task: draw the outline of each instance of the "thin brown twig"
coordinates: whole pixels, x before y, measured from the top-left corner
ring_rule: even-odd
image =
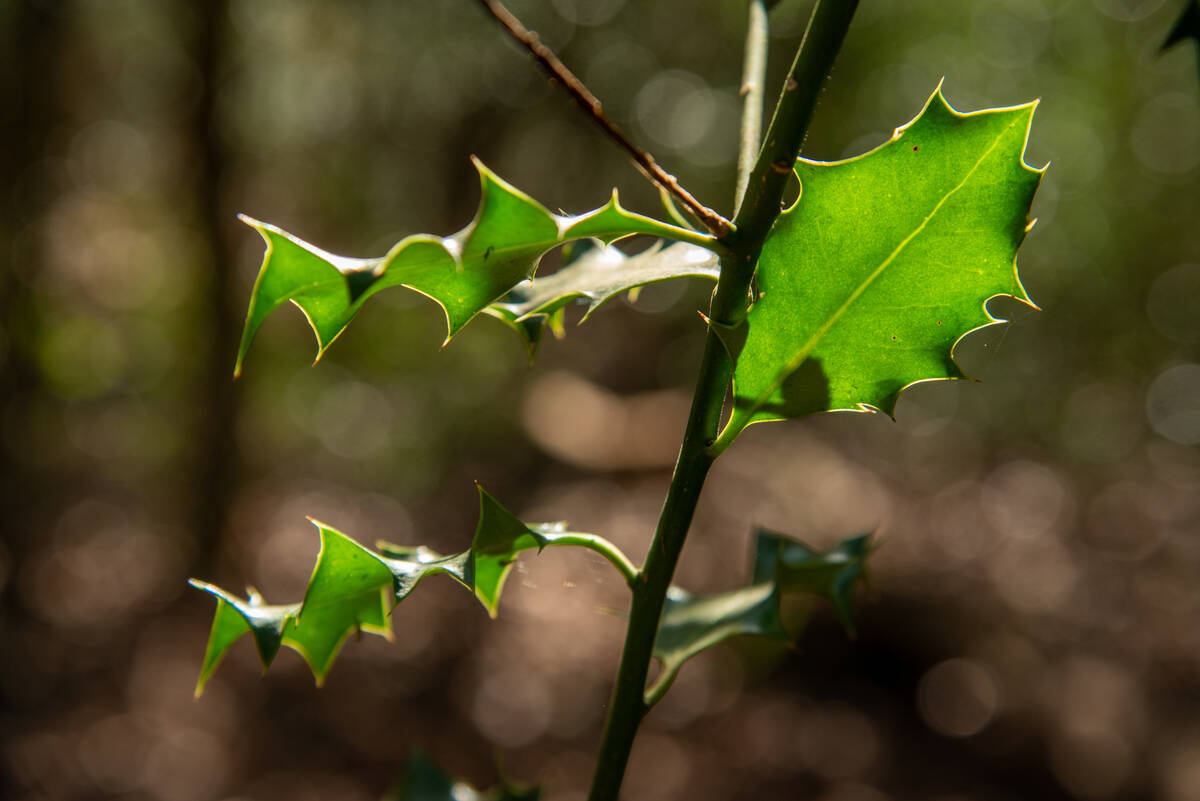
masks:
[[[536,33],[530,31],[498,0],[479,0],[480,4],[506,29],[509,34],[529,51],[543,70],[563,87],[579,107],[589,114],[609,138],[628,153],[641,173],[653,183],[676,197],[710,231],[719,238],[729,235],[733,227],[729,220],[703,204],[679,184],[676,178],[662,169],[651,154],[632,142],[605,113],[600,101],[539,38]]]

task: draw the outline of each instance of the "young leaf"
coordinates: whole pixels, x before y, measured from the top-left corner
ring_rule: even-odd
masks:
[[[418,234],[401,239],[382,259],[356,259],[332,255],[269,224],[242,217],[262,235],[268,246],[252,294],[234,372],[238,375],[251,342],[267,314],[289,299],[303,311],[318,340],[318,359],[343,330],[370,296],[388,287],[405,286],[435,300],[443,308],[447,323],[447,341],[485,307],[534,274],[539,259],[556,246],[577,239],[592,237],[608,243],[625,236],[645,234],[710,246],[716,241],[712,237],[623,210],[615,192],[607,205],[581,216],[555,215],[474,160],[481,182],[480,206],[472,223],[449,238]]]
[[[830,598],[847,632],[854,633],[853,606],[853,595],[856,584],[865,577],[866,560],[872,550],[870,535],[862,535],[847,539],[828,552],[819,552],[800,542],[760,528],[756,540],[753,579],[754,583],[773,582],[781,592],[801,591]]]
[[[708,250],[689,243],[677,243],[664,247],[657,242],[648,249],[633,256],[627,256],[615,247],[600,247],[591,249],[552,275],[535,278],[528,284],[518,284],[500,301],[489,306],[487,311],[512,326],[524,340],[533,356],[545,324],[553,324],[555,317],[571,300],[579,299],[588,302],[581,322],[607,301],[623,292],[649,284],[677,278],[701,277],[716,281],[719,276],[718,257]]]
[[[800,159],[794,168],[803,189],[797,202],[778,218],[762,249],[757,275],[759,294],[741,326],[717,329],[734,360],[734,410],[712,451],[720,452],[749,424],[835,410],[893,411],[899,391],[921,380],[963,378],[952,357],[954,346],[967,332],[1001,321],[987,313],[987,300],[1004,294],[1033,306],[1016,273],[1015,255],[1029,228],[1028,210],[1043,171],[1025,165],[1023,155],[1035,104],[963,114],[951,108],[938,88],[915,120],[897,130],[890,141],[863,156],[828,164]]]

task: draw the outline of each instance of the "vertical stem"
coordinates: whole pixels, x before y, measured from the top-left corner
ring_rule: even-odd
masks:
[[[748,20],[741,92],[744,97],[741,124],[741,137],[737,171],[737,184],[735,200],[735,216],[740,209],[752,169],[761,147],[761,135],[768,42],[768,16],[764,0],[751,0],[748,4]]]
[[[706,450],[717,434],[730,373],[729,358],[710,325],[682,444],[668,492],[647,557],[633,589],[629,624],[588,801],[616,801],[637,731],[649,708],[644,694],[662,608],[705,480],[714,459]],[[780,202],[822,84],[843,42],[858,0],[817,0],[749,181],[744,203],[737,216],[738,228],[722,240],[732,253],[723,259],[721,274],[710,308],[711,320],[726,324],[737,324],[745,314],[748,289],[765,236],[780,210]]]

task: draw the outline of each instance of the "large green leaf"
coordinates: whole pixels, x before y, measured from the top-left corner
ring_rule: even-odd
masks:
[[[480,506],[479,518],[469,549],[457,554],[444,556],[424,546],[407,546],[379,543],[379,553],[368,550],[334,528],[313,520],[320,536],[321,547],[302,604],[269,605],[253,590],[246,601],[216,586],[192,578],[190,584],[217,597],[217,607],[196,691],[199,695],[230,646],[245,634],[252,634],[265,671],[283,645],[299,652],[321,685],[347,636],[358,630],[391,638],[390,613],[394,606],[404,600],[426,576],[448,575],[472,592],[490,616],[495,618],[504,584],[519,552],[553,545],[586,547],[604,554],[620,568],[628,581],[635,570],[611,543],[593,535],[567,531],[564,523],[525,525],[480,487],[478,491]]]
[[[833,163],[798,160],[795,170],[802,188],[798,201],[777,219],[764,245],[757,270],[757,299],[740,326],[718,330],[734,360],[734,410],[713,451],[720,452],[749,424],[833,410],[893,411],[900,390],[918,381],[963,377],[953,358],[954,345],[968,332],[999,321],[986,310],[990,298],[1006,294],[1032,305],[1018,277],[1014,257],[1029,228],[1028,209],[1043,172],[1024,164],[1023,155],[1035,104],[963,114],[951,109],[938,87],[919,116],[896,132],[890,141],[863,156]]]
[[[421,233],[403,238],[383,258],[361,259],[332,255],[273,226],[242,216],[266,240],[266,254],[252,293],[234,374],[239,373],[251,342],[266,316],[289,299],[304,312],[318,340],[318,358],[343,331],[370,295],[388,287],[405,286],[438,301],[446,316],[448,340],[478,313],[521,282],[531,278],[542,255],[558,245],[581,238],[596,238],[608,243],[625,236],[644,234],[712,246],[713,237],[626,211],[620,205],[615,191],[608,205],[580,216],[555,215],[475,161],[481,182],[480,204],[474,220],[464,229],[446,238]]]
[[[854,632],[853,605],[853,593],[858,582],[865,579],[866,560],[873,550],[870,535],[861,535],[847,539],[829,551],[820,552],[801,542],[761,528],[757,533],[753,577],[753,583],[772,582],[783,592],[805,592],[829,598],[833,603],[840,619],[848,631]]]
[[[589,249],[555,273],[515,287],[502,299],[488,307],[487,311],[512,326],[525,340],[532,353],[546,324],[554,325],[562,309],[574,299],[587,303],[581,322],[607,301],[621,293],[649,284],[677,278],[698,277],[716,281],[719,276],[718,256],[706,249],[682,242],[663,247],[660,242],[633,256],[627,256],[615,247],[603,246]]]

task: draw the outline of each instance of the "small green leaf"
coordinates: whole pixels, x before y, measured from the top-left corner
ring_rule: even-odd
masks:
[[[500,301],[489,306],[487,311],[510,325],[535,349],[543,326],[554,319],[569,302],[578,299],[588,303],[581,322],[586,319],[600,306],[619,294],[649,284],[673,279],[698,277],[716,281],[719,276],[718,256],[707,250],[689,243],[676,243],[666,247],[657,242],[646,250],[633,256],[627,256],[615,247],[600,247],[589,250],[555,273],[515,287]]]
[[[803,189],[797,202],[777,219],[764,245],[757,272],[759,294],[741,326],[717,329],[734,360],[734,410],[712,451],[720,452],[749,424],[835,410],[892,412],[900,391],[918,381],[963,377],[952,356],[956,343],[968,332],[999,322],[985,309],[989,298],[1010,295],[1032,306],[1016,272],[1015,255],[1029,228],[1028,209],[1043,172],[1025,165],[1023,155],[1035,104],[963,114],[951,109],[938,87],[917,119],[897,131],[889,142],[862,156],[829,164],[800,159],[794,169]]]
[[[468,583],[491,617],[496,617],[499,597],[517,554],[521,551],[536,548],[540,551],[547,543],[546,537],[525,525],[503,507],[480,486],[480,516],[470,552],[472,569]]]
[[[779,617],[779,589],[769,581],[710,596],[694,597],[677,588],[671,588],[660,623],[652,655],[661,661],[664,675],[671,676],[691,657],[733,636],[752,635],[783,641],[789,640]]]
[[[866,559],[873,549],[870,536],[866,534],[847,539],[827,552],[816,551],[804,543],[760,528],[757,534],[753,578],[754,583],[772,582],[783,592],[804,592],[830,598],[846,630],[854,633],[853,596],[857,583],[865,578]]]
[[[302,603],[282,606],[269,605],[253,590],[245,601],[213,585],[193,579],[190,584],[217,597],[217,607],[196,691],[198,696],[230,646],[248,632],[253,636],[265,671],[283,645],[297,651],[305,660],[319,685],[323,682],[347,636],[358,630],[391,638],[390,613],[426,576],[446,574],[473,592],[490,617],[496,617],[501,591],[518,553],[552,544],[579,545],[603,552],[611,559],[624,560],[611,544],[591,535],[567,531],[562,524],[525,525],[479,486],[480,514],[470,548],[456,555],[444,556],[422,546],[409,547],[380,543],[380,554],[370,551],[330,526],[312,520],[320,535],[321,548]],[[624,573],[634,569],[625,563]]]
[[[337,530],[313,520],[320,533],[321,548],[299,612],[284,632],[284,643],[301,654],[317,679],[318,684],[322,684],[346,636],[355,631],[363,631],[391,638],[390,617],[393,573],[380,558]]]
[[[712,246],[713,237],[629,212],[620,207],[615,192],[609,203],[594,212],[578,216],[555,215],[475,161],[481,183],[481,200],[474,220],[464,230],[445,238],[420,233],[402,239],[381,259],[356,259],[332,255],[269,224],[241,217],[261,234],[268,245],[252,294],[235,367],[237,375],[259,326],[272,311],[289,299],[303,311],[318,340],[318,359],[344,329],[369,297],[384,289],[402,285],[429,297],[441,305],[447,319],[447,341],[482,310],[521,282],[531,278],[541,257],[555,246],[588,236],[607,242],[638,233]]]
[[[248,591],[249,599],[244,601],[216,586],[190,578],[191,585],[217,597],[217,606],[200,674],[195,691],[197,698],[201,695],[205,685],[231,645],[244,634],[252,633],[264,672],[273,661],[282,643],[283,630],[300,609],[300,604],[281,606],[271,606],[254,590]]]

